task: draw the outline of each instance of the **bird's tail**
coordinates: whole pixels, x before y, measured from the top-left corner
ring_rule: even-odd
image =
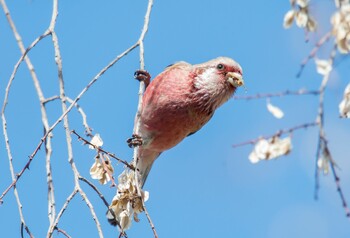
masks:
[[[140,175],[139,178],[139,184],[142,188],[143,187],[145,183],[152,166],[155,160],[160,154],[160,152],[151,151],[149,150],[140,148],[139,151],[138,162],[137,160],[136,168]],[[111,205],[110,205],[108,210],[106,214],[108,220],[110,224],[115,225],[121,226],[124,224],[120,224],[120,210],[118,206],[117,205],[113,205],[115,201],[114,202],[114,198]],[[115,200],[118,201],[118,199]]]
[[[145,149],[140,148],[139,151],[139,155],[137,163],[136,168],[140,175],[140,184],[141,188],[143,187],[145,183],[149,173],[152,167],[153,163],[157,158],[160,154],[160,152],[152,151]]]

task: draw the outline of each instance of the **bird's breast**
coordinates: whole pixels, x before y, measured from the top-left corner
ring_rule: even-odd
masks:
[[[211,117],[212,111],[202,110],[202,106],[207,101],[202,95],[196,96],[193,82],[194,78],[188,65],[182,67],[172,68],[164,72],[155,78],[147,88],[144,95],[141,116],[140,132],[145,142],[144,146],[151,150],[162,152],[173,147],[183,140],[186,136],[199,130]]]
[[[147,138],[146,141],[149,141],[148,146],[149,149],[162,152],[175,146],[190,134],[195,132],[198,130],[210,119],[211,115],[208,115],[197,112],[194,108],[184,102],[183,103],[175,102],[177,103],[169,102],[166,104],[148,105],[141,115],[141,132],[144,134],[140,136]]]

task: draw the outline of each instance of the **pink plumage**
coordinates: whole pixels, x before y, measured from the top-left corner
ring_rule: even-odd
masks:
[[[224,57],[220,57],[201,64],[193,65],[183,62],[177,63],[168,67],[151,82],[147,88],[143,96],[143,101],[141,114],[140,118],[141,122],[139,135],[142,139],[142,144],[139,149],[137,168],[141,175],[141,185],[143,186],[153,163],[163,151],[170,149],[179,143],[186,137],[194,133],[207,123],[213,115],[216,109],[228,100],[234,93],[236,88],[243,85],[242,72],[240,65],[230,58]]]

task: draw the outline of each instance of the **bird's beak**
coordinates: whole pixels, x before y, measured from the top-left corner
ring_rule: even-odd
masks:
[[[232,86],[237,87],[243,86],[244,84],[243,78],[241,74],[236,72],[228,72],[226,75],[227,80]]]

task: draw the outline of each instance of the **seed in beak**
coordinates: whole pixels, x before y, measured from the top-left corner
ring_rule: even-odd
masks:
[[[229,72],[226,74],[227,80],[231,85],[235,87],[239,87],[244,85],[244,82],[241,74],[234,72]]]

